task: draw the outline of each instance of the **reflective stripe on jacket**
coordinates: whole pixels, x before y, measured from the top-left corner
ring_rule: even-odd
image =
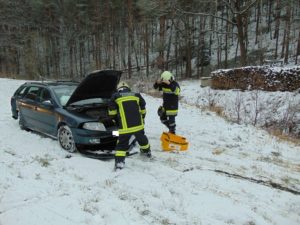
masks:
[[[160,90],[158,91],[163,91],[163,106],[165,110],[167,115],[174,115],[176,116],[178,112],[178,100],[180,92],[180,87],[179,85],[175,80],[171,81],[169,85],[168,85],[164,83],[159,83],[161,84],[154,83],[154,88]]]
[[[109,104],[109,109],[108,114],[113,117],[116,117],[118,124],[120,134],[124,134],[133,133],[144,129],[144,122],[143,120],[145,116],[146,112],[145,105],[146,105],[145,101],[139,93],[135,93],[127,91],[125,92],[118,92],[113,95]]]

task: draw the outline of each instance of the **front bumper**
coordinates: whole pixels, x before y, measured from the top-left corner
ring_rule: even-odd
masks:
[[[76,128],[71,128],[74,140],[77,145],[90,146],[100,146],[113,145],[113,148],[115,145],[117,140],[117,136],[113,136],[112,131],[94,131]]]

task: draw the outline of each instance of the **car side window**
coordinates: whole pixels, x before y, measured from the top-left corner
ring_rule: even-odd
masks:
[[[48,90],[44,88],[42,88],[38,95],[38,100],[39,102],[43,102],[49,100],[51,101],[51,95],[49,91],[50,90]]]
[[[37,96],[37,94],[40,88],[35,86],[30,86],[32,87],[29,87],[26,96],[25,94],[25,98],[33,100],[35,100]]]

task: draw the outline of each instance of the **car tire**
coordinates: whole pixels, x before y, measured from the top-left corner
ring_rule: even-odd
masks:
[[[57,137],[58,137],[58,141],[61,147],[62,148],[67,151],[72,153],[77,151],[76,145],[75,143],[71,129],[67,125],[63,125],[59,127]]]
[[[24,130],[28,131],[30,130],[26,127],[24,117],[22,113],[20,111],[19,113],[19,125],[21,130]]]

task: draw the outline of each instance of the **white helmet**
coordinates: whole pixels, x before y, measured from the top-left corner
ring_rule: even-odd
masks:
[[[126,82],[122,81],[123,82],[119,82],[119,84],[117,86],[117,90],[119,91],[123,91],[125,89],[129,89],[130,91],[130,88],[128,84]]]
[[[167,81],[174,80],[174,75],[169,71],[164,71],[161,75],[161,79],[165,81]]]

